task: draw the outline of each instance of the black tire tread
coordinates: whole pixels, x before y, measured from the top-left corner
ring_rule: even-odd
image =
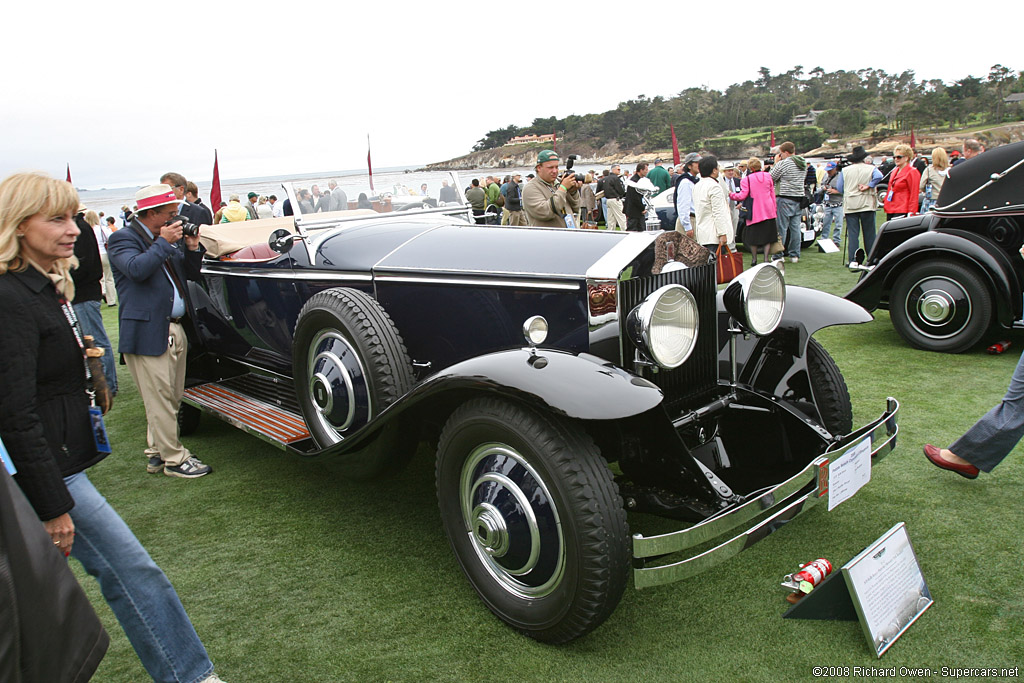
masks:
[[[853,417],[851,397],[841,371],[831,356],[817,340],[811,338],[808,343],[807,354],[808,369],[812,385],[812,389],[818,409],[826,428],[835,435],[844,435],[853,431]]]
[[[497,399],[483,398],[467,402],[454,411],[445,425],[438,446],[437,488],[440,497],[442,490],[441,455],[459,426],[468,417],[483,414],[505,422],[519,436],[549,458],[548,465],[565,486],[560,487],[566,497],[579,534],[581,556],[579,589],[564,619],[551,627],[539,630],[524,628],[495,614],[526,635],[548,643],[562,643],[581,637],[603,623],[617,606],[628,580],[631,552],[626,514],[622,499],[606,462],[591,438],[582,428],[566,420],[552,419],[524,406]],[[557,486],[559,482],[548,482],[549,486]]]

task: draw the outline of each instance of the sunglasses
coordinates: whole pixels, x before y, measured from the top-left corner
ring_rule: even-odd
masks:
[[[902,155],[894,155],[894,159],[901,159],[906,158]]]

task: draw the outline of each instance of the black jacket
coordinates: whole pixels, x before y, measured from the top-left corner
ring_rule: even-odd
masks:
[[[61,553],[57,551],[33,510],[0,464],[0,625],[0,680],[9,683],[33,683],[40,681],[59,683],[84,682],[89,680],[106,652],[109,640],[99,620]]]
[[[507,190],[507,195],[505,201],[505,208],[509,211],[518,211],[522,210],[522,185],[511,181]]]
[[[605,199],[621,199],[625,197],[625,186],[621,176],[612,174],[606,178],[603,186]]]
[[[186,202],[180,205],[179,214],[187,217],[191,223],[200,224],[211,225],[213,216],[208,207],[204,205],[195,203]]]
[[[84,214],[78,214],[75,219],[80,232],[74,247],[74,254],[78,259],[79,263],[78,268],[72,272],[72,278],[75,284],[75,296],[74,303],[79,303],[102,300],[102,294],[101,281],[103,277],[103,271],[97,242],[93,229],[84,219]]]
[[[71,510],[74,502],[63,481],[64,477],[86,469],[103,458],[96,448],[89,415],[83,356],[72,330],[60,307],[57,293],[49,279],[30,266],[25,272],[0,274],[0,388],[0,435],[18,470],[15,479],[42,521],[53,519]]]
[[[642,196],[634,187],[627,187],[623,206],[623,210],[626,216],[632,218],[642,218],[645,213],[645,209]],[[635,174],[630,180],[635,183],[639,181],[641,177],[639,174]]]

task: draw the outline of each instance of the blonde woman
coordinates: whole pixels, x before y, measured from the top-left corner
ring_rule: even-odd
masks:
[[[902,217],[918,212],[918,200],[920,180],[920,173],[910,163],[914,156],[912,148],[906,144],[896,145],[893,156],[896,166],[890,173],[888,188],[883,205],[888,220]]]
[[[99,582],[102,592],[149,675],[156,681],[220,681],[173,587],[122,519],[91,483],[85,471],[106,457],[98,449],[92,425],[80,327],[70,302],[75,296],[70,272],[77,264],[73,249],[81,231],[74,217],[80,202],[72,184],[35,173],[20,173],[0,182],[0,334],[3,351],[0,365],[0,435],[17,470],[14,477],[60,553],[73,556]]]
[[[935,205],[945,179],[948,173],[949,161],[946,150],[940,146],[932,150],[932,158],[931,163],[925,170],[921,177],[919,189],[923,196],[921,204],[922,213],[928,211]]]

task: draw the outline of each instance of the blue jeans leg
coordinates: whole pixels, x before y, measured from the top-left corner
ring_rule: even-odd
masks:
[[[84,334],[93,336],[96,346],[106,349],[101,359],[103,369],[108,385],[113,393],[117,393],[116,365],[112,348],[103,324],[101,313],[101,303],[97,301],[88,301],[72,305],[78,318]]]
[[[174,589],[164,573],[153,561],[127,525],[92,484],[84,471],[65,478],[65,483],[75,502],[70,514],[75,526],[75,538],[71,553],[98,582],[105,599],[121,625],[147,672],[156,682],[195,683],[212,674],[213,666]]]
[[[843,220],[843,209],[841,205],[836,206],[825,206],[823,220],[823,238],[830,239],[838,246],[840,245]]]
[[[801,229],[801,209],[798,201],[780,197],[777,200],[777,222],[783,243],[786,248],[786,255],[790,257],[799,257],[802,238]]]
[[[959,439],[949,447],[950,451],[967,460],[983,471],[989,472],[1007,456],[1024,436],[1024,355],[1023,353],[1012,376],[1008,390],[1001,402],[987,413]]]

